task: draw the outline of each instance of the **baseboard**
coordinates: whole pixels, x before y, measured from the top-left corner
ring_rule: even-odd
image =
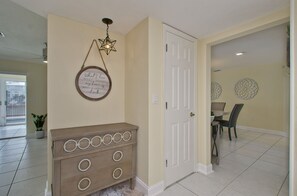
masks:
[[[282,131],[274,130],[259,128],[245,126],[237,125],[236,127],[239,129],[247,130],[261,133],[272,134],[281,136],[286,137],[288,137],[288,131]]]
[[[212,164],[207,165],[199,163],[198,162],[197,168],[197,172],[201,173],[205,175],[209,175],[209,174],[213,173]]]
[[[140,179],[141,178],[136,177],[136,186],[135,188],[139,191],[143,193],[144,193],[145,196],[155,196],[159,194],[164,191],[164,182],[162,181],[154,185],[150,186],[149,186]]]
[[[51,187],[52,186],[48,186],[48,181],[46,181],[45,195],[46,196],[52,196]]]

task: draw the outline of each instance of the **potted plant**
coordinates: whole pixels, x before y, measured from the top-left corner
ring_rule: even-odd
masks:
[[[43,126],[45,122],[45,120],[47,116],[47,114],[43,115],[37,115],[33,113],[32,112],[33,120],[33,121],[36,127],[36,132],[35,130],[36,138],[39,139],[40,139],[44,137],[44,133]]]

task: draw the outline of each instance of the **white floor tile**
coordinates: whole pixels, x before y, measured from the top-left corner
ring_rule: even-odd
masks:
[[[17,172],[15,177],[14,182],[18,182],[26,180],[33,178],[42,176],[47,174],[47,166],[45,165],[38,165],[40,166],[29,167],[31,168],[19,169]]]
[[[208,178],[225,186],[227,185],[236,178],[239,174],[222,168],[219,166],[213,168],[214,172],[206,176],[208,177]]]
[[[19,169],[22,169],[36,166],[41,165],[47,165],[47,157],[35,157],[37,158],[23,159],[21,161],[19,167]]]
[[[0,165],[0,173],[4,173],[12,171],[15,171],[16,170],[19,163],[18,161],[9,163],[1,164]]]
[[[48,176],[40,176],[42,177],[32,178],[34,179],[27,180],[12,184],[11,191],[10,189],[9,196],[19,196],[17,195],[26,196],[34,196],[39,194],[42,192],[44,193],[47,177]]]
[[[8,163],[18,161],[22,160],[21,159],[22,154],[15,154],[13,155],[2,155],[0,158],[0,164]]]
[[[260,160],[272,163],[288,168],[288,164],[289,164],[288,162],[289,160],[285,158],[279,157],[265,153],[260,159]]]
[[[10,172],[0,174],[0,187],[3,186],[11,184],[15,173],[14,171]]]
[[[230,184],[230,188],[242,194],[247,195],[264,196],[268,196],[277,195],[278,192],[286,176],[285,171],[274,171],[280,169],[280,167],[276,165],[270,164],[270,165],[263,162],[259,162],[261,163],[256,163],[249,168],[235,180]],[[281,174],[283,173],[284,175]]]
[[[3,155],[7,155],[22,154],[24,151],[24,149],[20,148],[19,149],[5,150],[0,150],[0,154]]]
[[[244,148],[241,148],[235,151],[234,153],[236,153],[249,157],[257,159],[262,156],[264,152],[260,152],[251,150],[248,149],[243,147]]]
[[[0,188],[0,196],[7,196],[7,195],[10,185],[5,186],[1,187]]]
[[[287,177],[283,185],[282,186],[282,187],[278,195],[279,196],[289,196],[289,184],[288,177]]]
[[[173,185],[157,196],[196,196],[196,195],[187,189],[178,184],[175,184]]]
[[[226,188],[221,192],[217,195],[219,196],[247,196],[247,194],[242,194],[236,191],[229,187]]]
[[[196,194],[200,196],[214,196],[218,194],[224,187],[224,185],[212,180],[203,174],[195,173],[178,183],[180,184],[184,187],[190,190]]]

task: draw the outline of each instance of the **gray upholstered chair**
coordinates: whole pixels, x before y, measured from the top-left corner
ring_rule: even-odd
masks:
[[[229,120],[216,120],[220,122],[220,127],[221,131],[223,131],[223,127],[228,127],[229,140],[231,141],[232,140],[231,137],[231,128],[235,129],[234,130],[235,137],[237,138],[236,127],[237,120],[240,112],[244,104],[235,104],[230,115]]]
[[[224,111],[224,110],[226,103],[227,102],[212,102],[211,105],[211,111]],[[223,116],[217,116],[213,119],[216,120],[222,120],[223,118]]]
[[[226,103],[227,102],[212,102],[211,105],[211,111],[216,110],[220,111],[224,111],[224,110]]]

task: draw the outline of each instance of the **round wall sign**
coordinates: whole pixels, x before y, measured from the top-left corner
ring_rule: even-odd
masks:
[[[89,66],[80,70],[77,75],[75,81],[76,88],[80,95],[85,98],[89,100],[96,101],[100,100],[104,98],[108,95],[110,91],[112,86],[112,82],[110,77],[108,73],[106,71],[99,67],[95,66]]]

